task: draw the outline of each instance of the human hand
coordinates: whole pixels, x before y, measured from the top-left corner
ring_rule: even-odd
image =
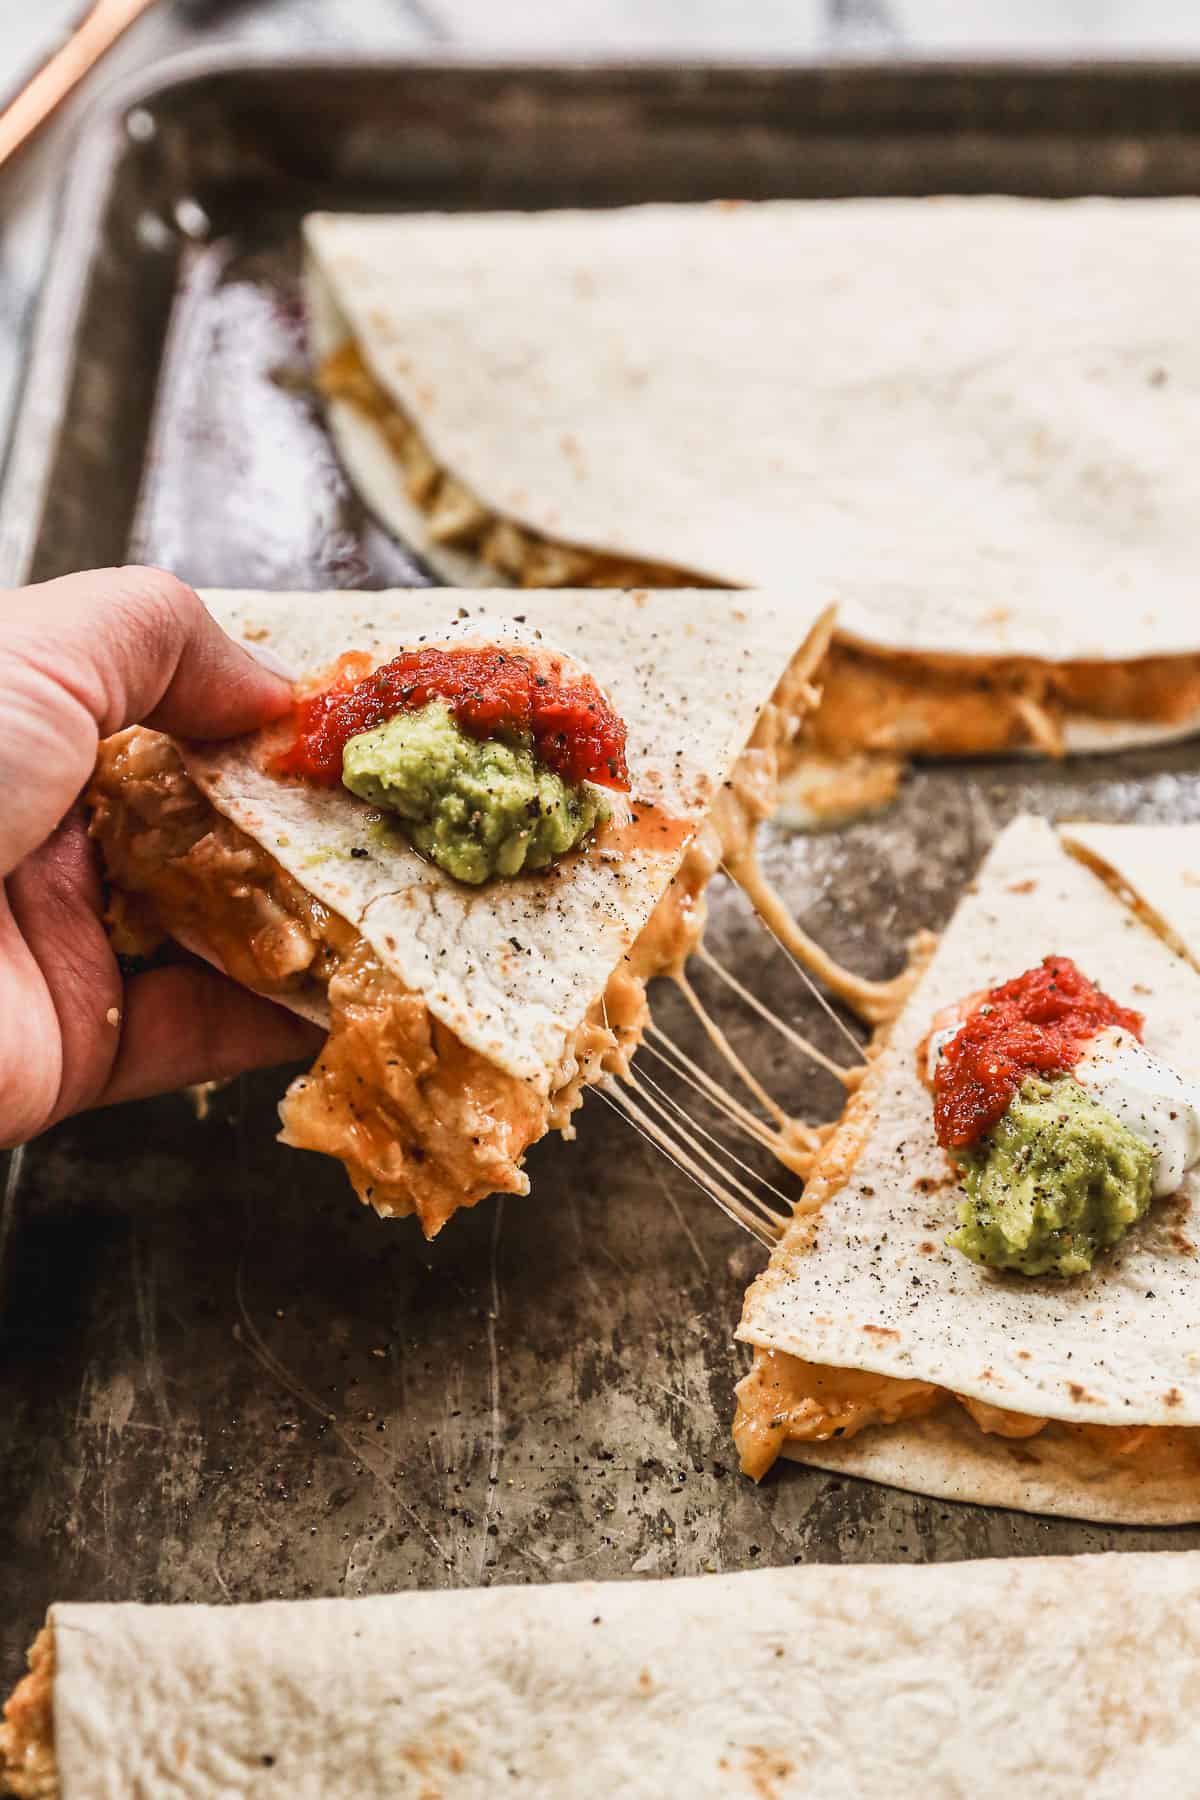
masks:
[[[290,689],[223,633],[190,588],[157,570],[124,568],[64,578],[0,595],[0,1065],[0,1147],[22,1142],[70,1113],[312,1054],[321,1038],[312,1026],[191,959],[123,979],[102,923],[103,888],[79,797],[93,769],[99,739],[137,722],[185,736],[211,739],[237,735],[285,711]]]

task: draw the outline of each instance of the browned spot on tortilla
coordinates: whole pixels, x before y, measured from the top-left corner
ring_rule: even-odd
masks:
[[[745,1769],[751,1783],[761,1800],[777,1800],[778,1790],[776,1783],[786,1780],[794,1771],[794,1764],[778,1752],[771,1752],[762,1746],[752,1745],[747,1750]]]
[[[1082,1385],[1071,1381],[1068,1385],[1068,1391],[1072,1399],[1079,1403],[1095,1403],[1095,1397],[1090,1395]]]
[[[643,1668],[638,1675],[638,1687],[642,1694],[649,1695],[654,1694],[655,1688],[653,1677],[648,1669]]]
[[[1024,894],[1032,892],[1036,889],[1037,883],[1035,878],[1030,877],[1008,884],[1007,892],[1017,894]]]
[[[1020,1360],[1030,1360],[1031,1354],[1028,1350],[1019,1350],[1016,1354]]]
[[[1182,1396],[1178,1388],[1172,1387],[1163,1397],[1164,1406],[1174,1407],[1182,1404]]]
[[[921,1253],[928,1255],[936,1253],[937,1246],[934,1242],[926,1240],[919,1245],[919,1249]]]
[[[1195,1254],[1195,1244],[1181,1231],[1171,1231],[1170,1236],[1170,1241],[1179,1254],[1186,1256],[1191,1256]]]
[[[895,1329],[876,1326],[868,1323],[862,1327],[865,1333],[882,1338],[893,1339],[899,1341],[900,1333]]]
[[[425,1781],[419,1792],[420,1800],[441,1800],[442,1792],[438,1779],[442,1767],[454,1774],[463,1773],[468,1760],[462,1748],[442,1734],[452,1723],[449,1713],[440,1710],[430,1721],[427,1731],[411,1739],[400,1747],[399,1754]]]
[[[264,641],[269,635],[268,627],[247,625],[243,629],[241,635],[245,641],[256,642]]]

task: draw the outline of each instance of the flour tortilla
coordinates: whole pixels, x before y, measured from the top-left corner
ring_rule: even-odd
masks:
[[[935,1800],[1036,1794],[1051,1800],[1192,1791],[1200,1732],[1200,1554],[1141,1554],[969,1562],[942,1566],[814,1566],[659,1582],[587,1583],[214,1608],[56,1605],[50,1615],[58,1664],[53,1696],[61,1800],[142,1800],[168,1792],[192,1800],[241,1795],[357,1800],[438,1794],[445,1800],[479,1800],[497,1793],[653,1800],[667,1792],[761,1800],[888,1800],[917,1790]]]
[[[683,849],[633,848],[620,857],[575,857],[541,875],[465,888],[398,839],[381,844],[370,830],[371,809],[345,791],[283,782],[264,771],[255,740],[192,747],[185,752],[189,772],[217,808],[270,852],[304,887],[359,928],[385,965],[467,1044],[511,1074],[547,1093],[565,1047],[666,889]],[[209,593],[205,601],[226,631],[271,654],[294,674],[320,671],[349,648],[386,657],[425,638],[496,637],[565,650],[594,675],[627,723],[634,790],[678,818],[701,821],[757,719],[821,607],[818,598],[790,595],[784,607],[762,596],[660,591],[634,599],[602,593],[509,596],[420,590],[366,596]]]
[[[1200,825],[1113,825],[1084,823],[1063,825],[1059,831],[1066,848],[1079,855],[1145,911],[1146,917],[1177,951],[1200,966]]]
[[[1161,1456],[1145,1449],[1121,1457],[1106,1453],[1068,1428],[1052,1425],[1033,1437],[1014,1441],[982,1433],[961,1406],[951,1403],[937,1413],[866,1431],[846,1441],[785,1445],[782,1454],[792,1461],[940,1499],[1102,1523],[1146,1527],[1186,1524],[1200,1518],[1200,1444],[1187,1431]]]
[[[305,223],[316,359],[352,336],[380,385],[418,425],[436,458],[492,510],[557,542],[661,563],[733,586],[777,586],[801,566],[837,589],[845,636],[877,649],[1060,661],[1135,659],[1200,653],[1200,524],[1193,473],[1200,451],[1200,359],[1190,301],[1200,282],[1200,202],[955,198],[651,206],[603,212],[381,217],[315,215]],[[343,402],[330,415],[348,469],[382,519],[455,579],[495,580],[473,556],[431,543],[381,432]],[[1092,749],[1188,733],[1200,720],[1162,727],[1069,732],[1069,748]]]
[[[812,1215],[798,1217],[749,1293],[738,1335],[744,1341],[818,1363],[925,1381],[1006,1409],[1069,1424],[1179,1427],[1182,1452],[1163,1470],[1132,1455],[1126,1464],[1085,1453],[1069,1430],[1015,1443],[983,1433],[950,1415],[868,1429],[845,1445],[789,1444],[787,1454],[823,1466],[844,1468],[924,1492],[1090,1518],[1166,1522],[1200,1518],[1200,1400],[1200,1264],[1191,1217],[1200,1189],[1195,1171],[1088,1274],[1067,1282],[1000,1275],[981,1269],[944,1244],[960,1193],[934,1136],[930,1097],[920,1080],[916,1051],[938,1009],[1021,972],[1051,953],[1070,955],[1106,990],[1145,1013],[1147,1048],[1184,1072],[1200,1073],[1200,975],[1039,821],[1025,816],[1003,833],[946,932],[879,1063],[871,1127],[850,1179]]]

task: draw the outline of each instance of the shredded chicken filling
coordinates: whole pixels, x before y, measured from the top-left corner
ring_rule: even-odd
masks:
[[[110,923],[118,950],[147,955],[167,933],[185,944],[203,945],[243,984],[282,1000],[325,999],[330,1035],[312,1071],[293,1082],[280,1108],[285,1142],[342,1160],[360,1197],[385,1216],[416,1212],[429,1236],[456,1210],[494,1192],[527,1192],[521,1161],[530,1144],[552,1127],[573,1136],[572,1116],[586,1087],[606,1072],[624,1073],[648,1018],[644,987],[654,975],[681,968],[704,928],[703,889],[722,855],[711,825],[698,828],[663,899],[574,1036],[546,1096],[469,1048],[382,964],[358,930],[306,891],[268,852],[213,809],[188,776],[171,741],[138,727],[103,744],[91,792],[92,830],[103,849],[111,882]]]
[[[743,1471],[757,1481],[769,1470],[787,1442],[823,1442],[851,1438],[865,1429],[927,1414],[954,1402],[963,1407],[981,1432],[1013,1439],[1033,1438],[1052,1426],[1078,1434],[1107,1456],[1122,1457],[1146,1453],[1157,1447],[1177,1449],[1186,1436],[1179,1429],[1146,1426],[1114,1427],[1084,1424],[1065,1426],[1043,1417],[1017,1412],[928,1383],[814,1364],[783,1352],[757,1347],[749,1373],[738,1386],[734,1432]]]
[[[53,1633],[47,1625],[40,1631],[28,1653],[28,1673],[22,1678],[4,1707],[4,1724],[0,1726],[0,1785],[19,1800],[57,1800],[59,1788],[53,1733],[53,1684],[55,1663]]]
[[[862,752],[891,757],[992,754],[1031,746],[1055,757],[1063,753],[1063,723],[1068,714],[1080,714],[1097,719],[1180,724],[1200,714],[1200,657],[1166,657],[1114,663],[1090,661],[1057,664],[1023,659],[996,660],[983,667],[971,659],[881,653],[835,641],[821,671],[822,700],[807,720],[802,741],[818,753],[836,757]]]
[[[471,490],[437,461],[419,427],[379,385],[353,341],[347,341],[324,361],[317,374],[318,385],[327,399],[346,402],[365,415],[383,434],[401,466],[409,499],[424,515],[432,542],[472,553],[507,581],[524,588],[587,587],[691,587],[712,585],[701,578],[656,562],[593,551],[557,542],[492,512]]]

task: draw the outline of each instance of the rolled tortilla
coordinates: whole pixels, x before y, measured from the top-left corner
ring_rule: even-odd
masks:
[[[205,1800],[251,1794],[301,1800],[386,1800],[401,1794],[468,1800],[494,1795],[746,1796],[746,1800],[886,1800],[917,1791],[935,1800],[1035,1794],[1048,1800],[1191,1792],[1200,1740],[1200,1553],[978,1561],[941,1566],[815,1566],[670,1581],[559,1585],[231,1607],[54,1606],[37,1679],[8,1705],[8,1779],[23,1800]]]
[[[378,516],[455,582],[582,582],[596,557],[646,565],[633,580],[773,587],[803,566],[837,590],[846,642],[882,656],[964,659],[963,682],[990,681],[1017,660],[1039,669],[1145,663],[1147,679],[1114,713],[1110,696],[1053,710],[1059,745],[1097,751],[1190,734],[1200,721],[1196,576],[1200,531],[1190,472],[1200,446],[1197,357],[1189,301],[1200,274],[1195,200],[1032,200],[989,197],[651,206],[593,212],[385,217],[314,215],[305,222],[314,359],[319,364],[351,345],[380,401],[374,413],[331,390],[329,421],[348,471]],[[515,531],[527,560],[488,548],[495,522]],[[1178,659],[1154,697],[1147,701],[1152,659]],[[397,418],[421,445],[410,467],[392,425]],[[1038,739],[1013,712],[1012,748]]]
[[[742,1387],[738,1431],[746,1466],[758,1474],[778,1453],[942,1496],[1098,1520],[1169,1524],[1200,1519],[1200,1365],[1194,1337],[1200,1270],[1190,1217],[1200,1191],[1196,1170],[1088,1273],[1068,1281],[1008,1276],[980,1268],[943,1242],[955,1219],[958,1185],[934,1134],[931,1100],[919,1074],[917,1050],[938,1010],[1031,967],[1048,954],[1074,955],[1100,985],[1144,1012],[1146,1047],[1183,1072],[1200,1068],[1200,974],[1145,919],[1066,849],[1049,825],[1026,816],[1003,832],[957,912],[830,1150],[829,1178],[815,1177],[819,1204],[799,1214],[747,1297],[738,1337],[756,1347],[754,1370]],[[798,1363],[929,1385],[943,1392],[938,1411],[815,1439],[788,1406],[804,1386]],[[1051,1423],[1037,1435],[1013,1437],[978,1428],[950,1396]],[[1112,826],[1103,833],[1127,878],[1155,840]],[[1149,1438],[1133,1444],[1090,1431],[1094,1427],[1152,1427]]]

